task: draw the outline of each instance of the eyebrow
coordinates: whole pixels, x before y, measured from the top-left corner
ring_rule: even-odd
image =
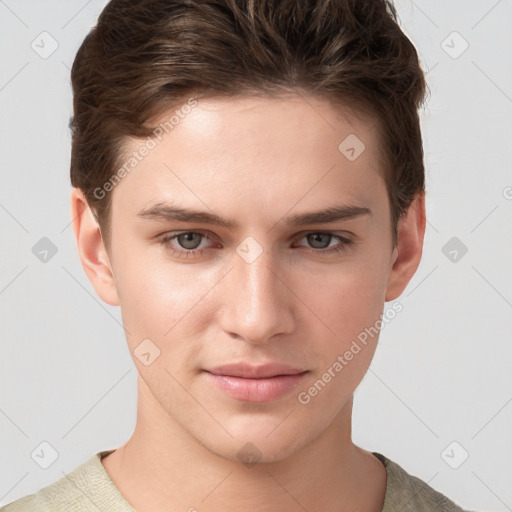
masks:
[[[165,202],[161,202],[142,210],[137,215],[138,217],[166,221],[176,221],[193,223],[217,225],[229,229],[234,229],[239,227],[238,223],[233,219],[222,217],[212,213],[190,209],[182,208]],[[296,227],[304,225],[330,223],[342,220],[347,220],[362,216],[371,215],[372,211],[367,207],[350,204],[345,205],[335,205],[331,207],[317,211],[290,215],[280,220],[289,226]]]

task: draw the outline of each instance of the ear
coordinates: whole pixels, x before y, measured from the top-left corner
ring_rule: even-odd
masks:
[[[385,298],[387,302],[395,299],[400,296],[413,276],[417,269],[421,259],[426,222],[425,207],[425,194],[422,192],[416,196],[405,213],[401,217],[398,224],[397,237],[397,246],[394,248],[392,256],[392,266],[389,277]]]
[[[99,226],[90,208],[84,195],[81,190],[77,188],[73,188],[71,195],[71,210],[73,230],[76,238],[78,252],[82,265],[89,280],[100,298],[109,305],[116,306],[120,305],[114,280],[111,263],[107,253]]]

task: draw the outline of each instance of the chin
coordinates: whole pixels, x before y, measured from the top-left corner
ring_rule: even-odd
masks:
[[[259,421],[253,417],[238,421],[234,424],[229,425],[223,424],[233,437],[229,436],[223,429],[221,434],[217,429],[215,436],[201,437],[195,437],[199,442],[211,452],[223,458],[237,462],[241,462],[248,467],[258,463],[270,463],[279,462],[286,459],[299,451],[315,439],[314,433],[304,432],[304,424],[301,429],[289,418],[284,420],[285,414],[277,421],[275,417]]]
[[[280,462],[288,458],[300,450],[304,446],[295,439],[288,438],[286,441],[278,442],[270,442],[264,439],[252,439],[248,436],[245,440],[232,440],[230,448],[222,449],[220,445],[215,445],[213,451],[218,455],[231,461],[241,463],[247,467],[251,467],[257,464],[268,464]]]

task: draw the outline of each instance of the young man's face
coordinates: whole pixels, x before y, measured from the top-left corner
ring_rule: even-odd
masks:
[[[388,195],[381,171],[377,129],[370,121],[352,119],[324,100],[299,97],[279,100],[256,98],[202,100],[159,142],[113,190],[111,251],[108,257],[114,280],[87,271],[99,295],[110,304],[120,304],[130,350],[140,375],[141,395],[147,404],[144,421],[179,429],[213,452],[232,459],[248,441],[258,449],[255,456],[263,462],[284,459],[349,419],[352,394],[367,371],[376,347],[377,335],[353,344],[362,332],[377,325],[386,300],[396,299],[405,287],[419,262],[421,226],[414,216],[403,228],[404,245],[413,251],[401,261],[393,247]],[[232,220],[237,227],[166,218],[164,205]],[[311,219],[299,225],[286,220],[344,205],[351,214],[330,222]],[[264,370],[271,376],[288,372],[296,375],[255,380],[238,368],[227,370],[218,367],[241,364]],[[126,160],[147,141],[131,140],[126,149]],[[183,235],[164,243],[164,236]],[[173,112],[162,115],[161,122],[168,120]],[[288,365],[282,369],[265,365]]]

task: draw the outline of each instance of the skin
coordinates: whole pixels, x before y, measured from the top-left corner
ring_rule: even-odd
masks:
[[[378,320],[386,302],[399,298],[420,262],[425,226],[424,195],[418,195],[398,224],[398,247],[393,246],[388,196],[380,167],[378,132],[372,120],[354,116],[322,99],[298,94],[280,98],[203,99],[112,191],[112,239],[108,251],[81,190],[73,189],[71,201],[73,225],[82,264],[98,296],[109,305],[120,305],[130,353],[139,373],[137,422],[132,438],[101,462],[125,498],[140,512],[244,510],[249,511],[382,511],[387,475],[381,461],[351,441],[352,396],[371,363],[378,337],[374,338],[305,406],[296,397],[318,380],[349,347],[358,334]],[[243,361],[256,365],[273,360],[309,370],[298,388],[272,402],[254,403],[234,399],[210,384],[202,370],[217,365]],[[235,219],[240,226],[233,230],[214,225],[140,218],[136,213],[161,201],[172,201],[184,206]],[[370,207],[371,214],[324,224],[289,227],[281,220],[291,214],[316,211],[340,203]],[[191,257],[178,257],[160,243],[163,233],[198,231],[207,237],[173,239],[169,244],[179,251],[203,248],[205,253]],[[337,148],[349,134],[355,134],[367,147],[355,161],[349,161]],[[133,355],[138,344],[147,337],[162,351],[148,367]],[[251,235],[263,252],[249,264],[235,250]],[[246,466],[236,454],[248,441],[258,448],[259,463]],[[313,252],[342,244],[338,235],[353,241],[340,251],[325,255]],[[126,155],[140,147],[141,140],[128,140]],[[305,235],[320,231],[333,234],[316,240]]]

